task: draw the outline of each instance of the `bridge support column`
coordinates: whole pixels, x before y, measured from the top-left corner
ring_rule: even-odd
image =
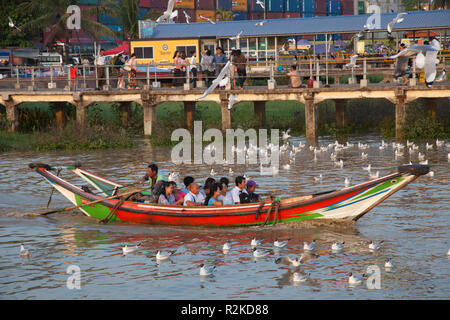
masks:
[[[221,100],[220,106],[221,104],[222,122],[222,128],[221,126],[222,131],[226,131],[226,129],[231,129],[231,124],[232,120],[231,115],[231,110],[228,110],[228,100]]]
[[[404,125],[406,117],[406,110],[407,106],[405,102],[406,98],[404,94],[398,95],[397,93],[396,97],[395,108],[395,114],[396,134],[396,138],[397,142],[404,141]]]
[[[64,102],[54,102],[53,105],[54,105],[56,122],[56,126],[58,129],[62,129],[64,127],[65,123],[65,109],[66,103]]]
[[[336,122],[336,128],[338,131],[342,131],[345,127],[345,109],[347,104],[347,100],[345,99],[337,99],[339,100],[335,100],[335,104]]]
[[[436,110],[437,102],[438,102],[436,98],[429,98],[427,99],[423,99],[424,103],[425,103],[425,107],[427,115],[431,115],[432,119],[436,119]]]
[[[128,127],[130,108],[130,102],[120,102],[119,112],[120,116],[120,121],[121,125],[123,128],[127,128]]]
[[[305,109],[306,141],[308,145],[316,146],[318,142],[318,113],[317,106],[314,102],[314,98],[305,97]]]
[[[195,106],[196,102],[194,101],[185,101],[184,104],[184,115],[186,123],[186,126],[189,131],[189,132],[193,133],[195,116]]]
[[[144,135],[147,136],[151,136],[153,133],[156,123],[156,116],[157,118],[156,111],[156,104],[149,100],[143,100],[144,122]]]
[[[259,126],[263,127],[266,123],[266,101],[255,101],[254,104],[254,112],[259,122]]]
[[[17,105],[12,101],[5,101],[6,112],[7,118],[10,124],[9,131],[11,132],[15,132],[18,130],[19,126],[19,118],[18,105]]]
[[[85,127],[87,124],[87,106],[81,101],[77,101],[75,102],[76,112],[76,121],[79,127]]]

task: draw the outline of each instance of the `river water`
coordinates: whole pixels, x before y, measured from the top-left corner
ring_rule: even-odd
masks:
[[[190,174],[202,181],[209,175],[211,165],[174,165],[170,160],[171,149],[167,147],[153,147],[142,140],[134,149],[79,152],[74,151],[10,153],[0,153],[0,299],[424,299],[450,299],[450,256],[446,255],[450,247],[450,174],[448,156],[450,149],[443,147],[426,151],[423,143],[419,145],[434,172],[434,177],[423,176],[379,205],[355,223],[304,223],[261,228],[215,229],[153,226],[118,223],[103,225],[77,211],[35,218],[24,214],[46,208],[51,188],[38,174],[28,168],[29,162],[41,162],[56,165],[70,165],[79,160],[86,169],[116,181],[127,184],[141,178],[149,161],[157,163],[162,173],[180,172],[180,176]],[[369,175],[361,168],[371,162],[373,172],[379,171],[381,176],[394,172],[397,166],[411,161],[418,163],[417,153],[395,159],[391,145],[385,150],[379,150],[380,138],[372,136],[353,136],[348,141],[369,143],[368,160],[362,160],[358,148],[350,148],[339,154],[345,163],[343,169],[334,168],[329,152],[318,154],[316,161],[312,152],[306,148],[296,155],[296,161],[289,170],[280,169],[278,176],[258,176],[258,166],[234,166],[234,175],[244,173],[255,179],[260,186],[257,191],[262,195],[270,193],[286,196],[314,193],[344,187],[345,176],[354,184],[369,180]],[[315,254],[301,266],[300,273],[310,273],[310,280],[297,284],[292,282],[293,267],[275,263],[276,258],[288,255],[293,257],[303,252],[303,241],[317,241]],[[348,285],[348,272],[363,274],[369,266],[378,266],[380,271],[380,289],[368,289],[366,283],[353,287]],[[254,260],[249,241],[255,236],[263,239],[262,248],[272,249],[270,257]],[[67,279],[72,275],[66,272],[71,264],[79,267],[80,289],[67,289]],[[217,265],[216,271],[213,277],[199,277],[200,263]],[[157,263],[155,256],[157,250],[177,250],[170,260]],[[70,206],[69,202],[55,191],[52,200],[51,208]],[[140,251],[123,256],[121,248],[124,244],[132,245],[143,242]],[[272,243],[277,236],[281,240],[291,238],[287,247],[273,252]],[[368,248],[369,240],[385,240],[380,250],[372,253]],[[331,244],[336,240],[345,242],[345,249],[339,253],[331,253]],[[60,176],[79,185],[81,181],[63,170]],[[213,166],[219,177],[228,175],[228,168]],[[31,253],[28,259],[19,254],[21,242]],[[225,255],[221,247],[227,240],[232,242],[231,250]],[[388,258],[393,258],[394,268],[386,270],[383,263]],[[325,145],[335,141],[323,138],[319,143]],[[293,137],[294,146],[305,137]],[[322,182],[315,183],[313,177],[323,176]]]

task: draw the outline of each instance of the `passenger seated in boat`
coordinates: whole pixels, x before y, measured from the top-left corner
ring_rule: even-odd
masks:
[[[221,183],[222,189],[220,196],[219,194],[218,200],[221,201],[223,205],[233,205],[233,199],[232,201],[231,191],[228,191],[229,179],[225,177],[222,177],[219,181],[220,185]]]
[[[172,181],[168,182],[173,186],[173,194],[175,198],[175,204],[178,205],[183,205],[184,201],[184,194],[181,190],[177,188],[177,186],[176,182]]]
[[[210,190],[214,184],[216,182],[214,178],[208,177],[206,180],[204,185],[203,188],[200,189],[200,194],[202,194],[205,199],[208,195],[209,197]]]
[[[231,190],[231,195],[233,203],[234,204],[240,204],[240,194],[243,192],[247,193],[247,191],[245,189],[245,178],[242,176],[237,176],[235,180],[235,182],[236,186]]]
[[[190,191],[184,198],[184,206],[192,207],[193,206],[200,206],[204,204],[205,198],[201,195],[199,191],[200,191],[199,187],[197,183],[192,183],[190,186]]]
[[[162,187],[162,191],[158,199],[158,204],[167,204],[171,205],[173,204],[177,205],[182,203],[184,201],[182,200],[176,201],[173,192],[174,187],[172,183],[170,182],[163,182]]]
[[[190,186],[194,181],[195,180],[194,178],[190,176],[186,176],[183,181],[185,188],[181,189],[178,193],[181,198],[182,196],[183,200],[186,194],[187,195],[188,194],[190,190]]]
[[[220,206],[224,205],[222,203],[218,198],[221,193],[222,188],[220,183],[216,183],[211,187],[210,192],[210,194],[206,199],[204,204],[208,206]]]
[[[240,203],[251,203],[258,202],[261,200],[259,195],[255,193],[256,187],[259,187],[254,180],[249,180],[246,184],[246,189],[247,193],[243,192],[240,195]]]

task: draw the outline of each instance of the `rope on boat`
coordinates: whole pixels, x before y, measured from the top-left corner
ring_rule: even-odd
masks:
[[[51,202],[53,193],[54,193],[55,187],[52,186],[51,195],[50,193],[49,199],[47,204],[47,208],[48,208]],[[56,176],[60,177],[59,176],[60,172],[61,172],[62,168],[59,168],[57,171]]]
[[[101,219],[99,223],[103,223],[105,224],[109,223],[109,222],[115,215],[115,213],[118,209],[125,201],[125,199],[120,199],[120,201],[116,203],[116,204],[112,209],[108,215],[102,220]]]
[[[258,207],[255,215],[255,219],[256,221],[259,217],[259,213],[260,214],[263,207],[265,203],[264,201],[261,201],[259,207]]]
[[[281,201],[277,200],[273,202],[275,202],[275,217],[274,221],[272,225],[273,227],[277,222],[278,218],[278,214],[280,203],[280,202]]]

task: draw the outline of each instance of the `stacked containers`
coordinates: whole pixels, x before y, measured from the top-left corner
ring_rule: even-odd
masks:
[[[247,12],[245,11],[236,11],[238,12],[234,12],[233,20],[235,21],[246,20],[247,20]]]
[[[232,6],[233,16],[233,20],[247,20],[247,0],[232,0]]]
[[[232,0],[218,0],[218,9],[226,11],[232,11]]]
[[[99,0],[79,0],[79,4],[82,5],[97,5],[99,2]]]
[[[266,14],[266,18],[269,19],[282,19],[284,14],[282,13],[284,12],[267,12]]]
[[[174,6],[174,10],[175,9],[194,9],[195,5],[195,1],[193,0],[175,0]],[[179,13],[180,15],[180,10],[179,11],[178,15]]]
[[[195,8],[201,10],[215,10],[216,1],[214,0],[194,0],[195,4]],[[244,10],[246,11],[246,6]]]
[[[248,0],[247,4],[248,8],[248,12],[250,13],[257,12],[263,12],[264,10],[260,5],[256,3],[256,0]],[[263,3],[264,3],[264,0],[261,0]],[[266,5],[267,4],[267,0],[265,0],[266,1]],[[267,5],[266,7],[267,10]]]
[[[334,16],[341,15],[341,1],[339,0],[327,0],[327,16]]]
[[[150,8],[145,8],[141,7],[140,9],[139,7],[139,20],[143,20],[147,13],[148,13],[149,9]]]
[[[354,13],[354,1],[352,0],[341,0],[342,14],[345,15],[353,15]]]
[[[327,14],[327,4],[329,0],[316,0],[315,3],[315,10],[314,15],[317,16],[326,16]]]
[[[300,11],[296,12],[286,12],[283,14],[283,18],[300,18]]]
[[[150,8],[153,1],[151,0],[140,0],[139,3],[139,7],[141,7]]]
[[[213,10],[195,10],[195,17],[190,16],[192,17],[195,22],[206,22],[210,23],[205,19],[203,19],[199,16],[202,16],[210,19],[214,21],[216,20],[215,13],[215,11]]]
[[[186,13],[190,18],[190,23],[193,22],[195,22],[195,10],[193,9],[189,9],[185,8],[187,9],[178,9],[178,16],[173,20],[177,23],[186,23],[186,17],[183,11],[187,12]]]
[[[300,13],[302,5],[302,0],[286,0],[286,7],[285,12],[288,13]]]
[[[216,14],[215,16],[216,11],[215,10],[216,0],[194,0],[195,7],[195,11],[193,15],[189,13],[187,13],[191,16],[192,20],[192,21],[199,22],[209,22],[206,20],[199,17],[203,16],[208,18],[214,21],[216,21]],[[219,0],[219,5],[220,3],[221,0]],[[180,0],[175,0],[178,1],[182,1]],[[231,6],[230,9],[231,11]]]
[[[144,1],[149,3],[148,6],[151,8],[153,8],[164,11],[167,9],[168,4],[168,0],[141,0],[141,2],[145,2]],[[146,3],[145,7],[147,7],[147,5]]]
[[[315,5],[315,0],[303,0],[302,5],[302,17],[314,17]]]
[[[285,11],[285,4],[286,0],[266,0],[266,11],[270,13],[280,13]],[[268,4],[268,8],[267,6]]]

